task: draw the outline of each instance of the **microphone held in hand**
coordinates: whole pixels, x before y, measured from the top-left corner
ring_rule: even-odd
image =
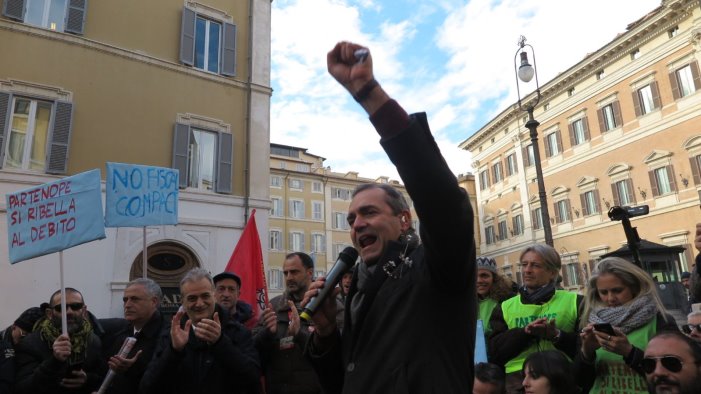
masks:
[[[356,249],[352,247],[346,247],[340,254],[334,265],[326,277],[326,280],[324,285],[316,296],[311,298],[300,315],[300,317],[308,321],[311,321],[311,316],[315,313],[318,308],[333,291],[343,276],[354,264],[358,257],[358,253]]]

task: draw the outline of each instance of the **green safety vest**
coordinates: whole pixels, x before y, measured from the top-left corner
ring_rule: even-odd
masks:
[[[557,290],[551,299],[545,303],[540,305],[532,304],[522,304],[520,295],[510,298],[502,303],[503,317],[509,329],[518,328],[523,328],[536,319],[541,318],[555,319],[556,327],[563,332],[574,332],[576,321],[578,316],[577,309],[577,294],[570,292],[561,290]],[[514,358],[508,361],[505,366],[505,373],[510,373],[522,370],[525,359],[532,353],[545,350],[557,350],[550,340],[539,340],[525,349]]]
[[[643,394],[648,393],[647,385],[645,377],[641,375],[627,365],[625,363],[621,355],[600,348],[596,350],[596,378],[590,393],[612,394],[619,393],[638,393]],[[626,335],[629,342],[634,346],[644,351],[649,341],[656,333],[657,319],[655,316],[651,321]]]
[[[497,305],[497,301],[491,298],[486,298],[479,301],[478,319],[482,320],[484,329],[485,338],[488,338],[492,331],[490,323],[490,318],[492,313],[494,309]]]

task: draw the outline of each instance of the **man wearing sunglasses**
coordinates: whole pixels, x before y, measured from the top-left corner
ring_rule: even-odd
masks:
[[[701,343],[701,311],[695,311],[690,313],[687,317],[687,324],[682,326],[684,332],[690,337],[698,343]]]
[[[652,338],[647,346],[641,366],[646,375],[649,393],[655,393],[696,394],[701,393],[701,346],[690,338],[677,331],[665,331]]]
[[[50,298],[50,316],[38,323],[34,332],[26,336],[18,345],[16,351],[16,362],[17,372],[14,393],[20,394],[52,393],[89,393],[98,388],[107,367],[100,358],[101,348],[100,338],[93,332],[93,326],[87,318],[87,309],[82,294],[76,289],[66,287],[66,311],[68,335],[61,333],[61,291],[56,291]]]

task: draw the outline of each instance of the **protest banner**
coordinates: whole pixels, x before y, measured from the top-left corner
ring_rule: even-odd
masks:
[[[101,193],[100,171],[96,169],[6,195],[9,259],[12,264],[35,257],[59,251],[94,240],[105,238]]]
[[[106,200],[105,223],[106,227],[141,227],[152,225],[177,224],[178,220],[178,187],[179,171],[171,168],[108,162],[106,166],[107,170],[106,183]]]

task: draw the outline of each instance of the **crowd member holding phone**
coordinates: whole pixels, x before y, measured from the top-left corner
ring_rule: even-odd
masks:
[[[581,345],[574,364],[579,385],[587,392],[606,393],[647,393],[645,378],[641,365],[645,348],[650,339],[658,332],[665,330],[678,330],[673,317],[667,314],[650,275],[633,263],[618,257],[608,257],[600,261],[588,283],[582,314],[580,339]]]

